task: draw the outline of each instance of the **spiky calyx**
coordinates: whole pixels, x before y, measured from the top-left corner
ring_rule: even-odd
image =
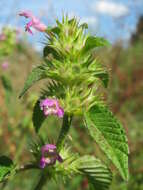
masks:
[[[53,28],[47,28],[47,37],[48,41],[44,50],[45,63],[44,67],[46,76],[53,80],[55,82],[50,83],[49,87],[51,88],[51,95],[53,95],[53,89],[57,89],[54,95],[59,98],[64,109],[68,114],[82,114],[85,109],[89,109],[93,104],[93,102],[96,103],[99,101],[99,96],[98,90],[102,80],[105,86],[107,85],[108,81],[108,75],[106,71],[97,60],[93,55],[93,49],[100,46],[106,45],[108,43],[103,39],[99,38],[90,36],[85,34],[85,25],[80,25],[78,21],[74,18],[69,21],[67,16],[60,23],[57,19],[57,26]],[[44,93],[44,96],[50,95],[48,87],[48,94]],[[60,86],[62,86],[62,94]]]

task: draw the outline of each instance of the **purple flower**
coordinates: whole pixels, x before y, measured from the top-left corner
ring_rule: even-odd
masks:
[[[62,118],[64,114],[64,110],[59,106],[59,104],[58,100],[54,99],[51,99],[47,98],[43,100],[41,100],[40,105],[41,110],[45,111],[44,112],[45,117],[46,116],[51,115],[56,115],[61,118],[61,116]]]
[[[1,65],[3,70],[7,70],[9,66],[9,65],[8,61],[6,61],[1,64],[3,65]]]
[[[4,41],[6,39],[6,35],[2,33],[1,35],[0,33],[0,41]]]
[[[52,144],[47,144],[43,146],[42,145],[41,152],[41,156],[42,154],[40,161],[40,168],[45,168],[46,165],[54,165],[56,162],[57,159],[59,162],[62,162],[63,160],[59,154],[57,153],[56,146]]]
[[[41,32],[45,32],[47,28],[47,27],[44,23],[40,22],[40,20],[33,15],[30,11],[24,11],[18,14],[21,16],[24,16],[26,18],[30,18],[31,20],[26,24],[25,29],[27,31],[31,34],[33,34],[32,29],[31,31],[31,27],[32,27]]]

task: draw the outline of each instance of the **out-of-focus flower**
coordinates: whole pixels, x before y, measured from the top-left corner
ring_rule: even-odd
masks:
[[[56,115],[61,118],[61,116],[62,118],[64,114],[64,110],[60,107],[58,100],[54,99],[51,99],[47,98],[43,100],[41,100],[40,105],[41,110],[45,111],[44,112],[45,117],[46,116],[51,115]]]
[[[33,34],[32,29],[31,31],[31,27],[32,27],[41,32],[45,32],[47,28],[47,27],[44,23],[40,22],[40,20],[33,15],[30,11],[24,11],[19,13],[20,16],[24,16],[26,18],[30,18],[31,20],[26,24],[25,29],[27,31],[31,34]]]
[[[8,61],[6,61],[1,64],[3,65],[1,65],[3,70],[4,70],[8,69],[9,65]]]
[[[41,168],[45,168],[46,165],[54,165],[56,162],[57,159],[59,162],[62,162],[63,160],[59,154],[57,153],[56,146],[52,144],[47,144],[43,146],[42,145],[41,152],[40,167]]]
[[[1,35],[0,33],[0,41],[4,41],[6,39],[6,35],[2,33]]]

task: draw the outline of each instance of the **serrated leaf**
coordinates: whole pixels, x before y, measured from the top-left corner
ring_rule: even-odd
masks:
[[[91,36],[89,36],[86,41],[85,44],[84,49],[83,47],[83,52],[86,52],[92,50],[93,48],[106,46],[109,45],[109,42],[103,38]]]
[[[5,178],[6,177],[11,173],[14,167],[13,163],[11,159],[5,156],[0,156],[0,182],[4,180]]]
[[[88,178],[90,183],[94,186],[94,190],[95,188],[98,190],[107,190],[109,187],[111,183],[112,179],[112,174],[110,170],[98,159],[97,160],[94,156],[86,155],[81,157],[80,158],[78,154],[71,154],[68,152],[69,155],[65,154],[66,156],[65,158],[64,154],[63,149],[60,153],[60,154],[64,159],[64,160],[61,164],[57,163],[56,168],[56,170],[60,175],[65,176],[71,177],[76,175],[79,174]]]
[[[128,178],[128,145],[126,135],[123,127],[120,123],[107,108],[103,106],[95,105],[85,114],[85,118],[87,126],[88,129],[90,134],[104,152],[113,163],[118,169],[122,177],[127,180]]]
[[[24,87],[19,96],[20,99],[32,85],[38,81],[42,79],[46,78],[46,75],[43,68],[41,67],[43,66],[39,66],[35,68],[34,68],[28,77],[24,85]]]
[[[42,124],[46,118],[43,113],[43,112],[40,108],[40,101],[38,100],[35,105],[33,111],[32,122],[33,120],[33,125],[35,129],[35,130],[37,134],[40,128],[41,128]]]
[[[74,161],[73,165],[76,165],[77,170],[79,170],[82,174],[87,176],[89,180],[89,181],[94,187],[94,189],[101,190],[105,190],[109,189],[109,187],[111,183],[112,179],[112,175],[109,169],[98,159],[97,159],[93,156],[86,155],[86,156],[81,157]]]

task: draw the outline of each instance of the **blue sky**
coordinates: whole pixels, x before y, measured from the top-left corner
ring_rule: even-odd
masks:
[[[10,0],[4,1],[6,0],[0,0],[0,26],[8,24],[14,26],[19,26],[24,28],[24,23],[25,25],[26,20],[17,16],[17,13],[22,10],[31,10],[36,16],[40,17],[42,21],[49,25],[53,24],[56,17],[61,18],[63,12],[68,13],[71,17],[74,15],[78,17],[82,22],[86,21],[89,25],[89,31],[100,36],[106,37],[109,41],[113,42],[120,39],[125,39],[125,40],[129,39],[130,35],[135,29],[136,24],[139,16],[143,14],[143,0]],[[42,36],[36,33],[34,36],[27,38],[32,38],[32,43],[36,43],[37,40],[40,47],[39,42]]]

